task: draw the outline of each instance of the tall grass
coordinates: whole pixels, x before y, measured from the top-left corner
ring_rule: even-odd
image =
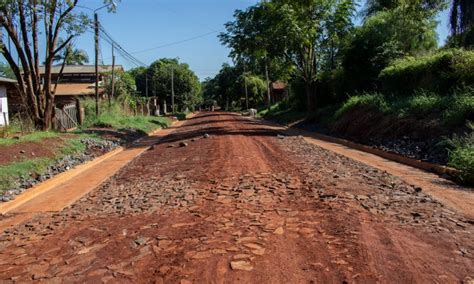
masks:
[[[437,117],[443,122],[446,127],[461,127],[465,125],[467,121],[474,120],[474,89],[469,87],[455,90],[450,96],[441,96],[434,93],[422,90],[415,92],[413,96],[406,97],[392,96],[385,96],[379,93],[367,93],[350,97],[334,114],[335,119],[338,119],[350,110],[354,108],[364,106],[383,113],[395,115],[401,117],[413,117],[418,119],[422,119],[430,116]]]
[[[115,101],[110,107],[107,102],[103,102],[100,107],[101,111],[98,118],[95,114],[95,102],[89,99],[82,101],[82,105],[84,106],[86,115],[84,123],[82,127],[84,128],[99,127],[104,127],[118,129],[133,129],[148,132],[161,127],[165,127],[169,125],[169,120],[166,118],[138,115],[134,115],[123,110],[123,107]]]
[[[450,148],[449,155],[449,165],[453,167],[462,171],[458,178],[463,182],[468,183],[474,183],[474,123],[468,123],[468,127],[469,131],[464,135],[454,135],[453,138],[447,140],[448,144]]]

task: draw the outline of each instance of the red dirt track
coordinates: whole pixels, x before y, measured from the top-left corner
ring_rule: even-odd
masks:
[[[201,113],[187,122],[153,148],[134,160],[108,181],[62,212],[37,214],[34,219],[4,232],[0,237],[0,281],[38,281],[42,282],[179,283],[455,283],[474,281],[474,255],[473,220],[452,211],[423,192],[384,172],[307,143],[300,137],[278,137],[275,128],[231,113]],[[187,147],[179,147],[180,142],[188,143]],[[15,216],[0,216],[7,219]]]

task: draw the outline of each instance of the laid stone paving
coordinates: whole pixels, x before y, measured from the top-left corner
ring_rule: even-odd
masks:
[[[299,137],[260,136],[218,137],[211,135],[210,139],[196,139],[186,147],[170,147],[175,141],[158,145],[143,155],[101,186],[62,212],[38,215],[33,220],[5,231],[0,237],[0,280],[62,282],[146,282],[152,280],[156,283],[238,282],[242,283],[375,282],[423,282],[427,280],[464,280],[473,272],[469,265],[473,263],[472,221],[452,212],[420,190],[386,173],[307,143]],[[419,251],[430,246],[433,257]],[[233,144],[235,140],[245,144],[245,151]],[[249,154],[255,163],[242,162]],[[449,267],[437,265],[449,261]],[[388,260],[383,264],[378,257]],[[406,256],[412,265],[407,265]],[[423,266],[417,264],[420,258]]]

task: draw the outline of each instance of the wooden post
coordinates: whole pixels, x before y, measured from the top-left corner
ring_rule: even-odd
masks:
[[[248,91],[247,79],[246,70],[246,66],[244,62],[244,79],[245,89],[246,105],[246,110],[250,109],[249,108],[249,104]]]
[[[76,99],[76,112],[78,124],[79,125],[81,126],[83,124],[84,118],[84,110],[81,106],[80,99]]]
[[[174,85],[174,68],[172,65],[171,74],[171,86],[172,98],[171,96],[172,102],[171,100],[172,108],[172,113],[175,113],[176,109],[175,111],[175,103],[174,96],[175,98]]]
[[[268,64],[266,60],[265,65],[266,80],[267,88],[267,102],[268,110],[272,109],[271,108],[271,97],[270,84],[268,68]]]
[[[114,49],[114,45],[112,44],[112,75],[111,89],[111,93],[109,97],[109,107],[111,107],[111,102],[114,97],[115,93],[115,60]]]
[[[99,116],[99,75],[98,66],[99,46],[99,24],[98,17],[97,13],[94,13],[95,31],[95,105],[95,109],[97,119]]]
[[[9,124],[7,120],[7,116],[6,112],[3,112],[4,124],[4,135],[2,136],[6,137],[8,134],[8,128]]]

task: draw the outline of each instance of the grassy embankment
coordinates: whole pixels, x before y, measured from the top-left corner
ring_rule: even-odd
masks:
[[[294,110],[289,102],[282,102],[272,106],[270,111],[262,111],[260,115],[287,123],[306,117],[308,120],[331,129],[345,120],[345,127],[359,123],[365,124],[353,128],[363,130],[375,125],[386,126],[388,121],[393,124],[404,121],[410,133],[430,131],[432,136],[439,130],[439,139],[444,141],[442,145],[448,149],[449,157],[448,165],[463,171],[459,178],[461,182],[474,181],[474,128],[471,122],[474,121],[474,52],[455,50],[447,50],[416,58],[411,57],[393,62],[390,66],[383,70],[379,77],[380,84],[377,92],[368,92],[353,94],[341,103],[329,104],[312,113],[299,112]],[[402,132],[406,129],[395,129]],[[365,120],[360,116],[368,116]]]
[[[94,113],[94,105],[92,101],[84,101],[83,104],[86,110],[86,119],[83,126],[79,129],[71,134],[67,134],[55,132],[45,132],[39,131],[18,137],[0,138],[0,147],[7,147],[11,145],[32,142],[40,143],[45,139],[61,139],[60,147],[54,151],[55,157],[43,157],[31,158],[6,164],[0,166],[0,192],[10,189],[14,186],[16,180],[23,177],[27,177],[32,173],[36,173],[40,174],[45,172],[47,168],[66,156],[80,153],[85,151],[85,145],[80,141],[86,138],[90,138],[100,140],[100,136],[93,134],[86,134],[82,131],[95,127],[105,127],[117,130],[126,129],[136,130],[145,134],[159,128],[165,127],[170,124],[170,120],[166,118],[149,117],[140,115],[134,116],[126,113],[115,103],[110,109],[106,103],[101,106],[102,113],[97,118]],[[19,127],[13,122],[9,129],[10,136],[15,136]]]

